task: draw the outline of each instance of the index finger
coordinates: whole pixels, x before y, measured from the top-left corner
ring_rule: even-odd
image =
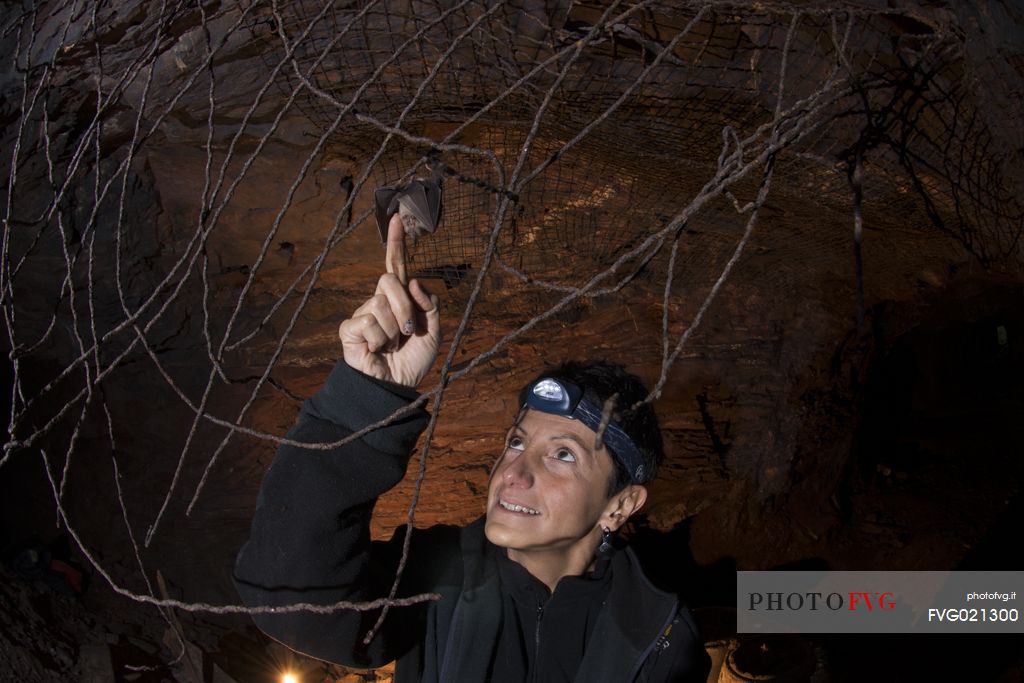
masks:
[[[395,274],[402,285],[407,285],[406,272],[405,237],[404,226],[399,214],[395,213],[389,221],[386,248],[386,272]]]

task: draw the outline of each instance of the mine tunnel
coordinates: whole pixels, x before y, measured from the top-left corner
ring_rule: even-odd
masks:
[[[23,2],[0,8],[3,242],[0,269],[4,330],[1,402],[9,426],[0,464],[0,644],[5,680],[201,682],[392,681],[395,668],[353,669],[296,653],[258,630],[239,599],[232,572],[278,444],[342,356],[337,328],[373,291],[386,257],[376,219],[378,190],[434,179],[443,190],[437,231],[407,238],[408,271],[439,298],[443,335],[440,354],[420,386],[438,420],[417,444],[404,479],[375,502],[370,533],[383,540],[404,526],[467,525],[485,512],[490,473],[518,409],[518,390],[542,369],[570,359],[614,360],[646,382],[667,452],[644,506],[621,531],[654,585],[686,600],[716,665],[707,681],[1015,681],[1024,679],[1022,630],[996,634],[800,634],[766,640],[736,630],[738,571],[1022,572],[1024,433],[1023,111],[1024,8],[1011,0],[795,3],[432,1],[116,2]]]

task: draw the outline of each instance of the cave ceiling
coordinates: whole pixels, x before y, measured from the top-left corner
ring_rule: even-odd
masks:
[[[710,530],[736,527],[735,509],[762,510],[795,492],[826,508],[850,453],[861,375],[886,342],[927,319],[934,303],[958,296],[965,321],[998,315],[1004,299],[984,296],[986,282],[1017,293],[1021,279],[1021,10],[1012,3],[677,3],[357,2],[144,3],[127,0],[87,8],[55,2],[3,8],[4,307],[13,419],[3,467],[31,461],[49,468],[48,494],[27,504],[33,514],[53,518],[57,500],[83,538],[131,584],[136,541],[197,598],[225,595],[231,542],[240,540],[275,443],[339,357],[336,327],[372,290],[385,256],[373,220],[373,189],[436,173],[444,178],[444,211],[439,232],[409,243],[409,269],[441,297],[446,344],[424,389],[441,396],[415,523],[466,522],[481,513],[490,460],[500,447],[517,387],[544,366],[579,357],[619,360],[655,387],[669,456],[645,522],[660,531],[703,516]],[[418,466],[378,507],[377,534],[405,522]],[[179,549],[212,537],[231,539],[206,556],[184,556]],[[196,587],[194,574],[219,577]]]

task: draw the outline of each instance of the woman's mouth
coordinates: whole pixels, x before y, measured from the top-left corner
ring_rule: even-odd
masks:
[[[504,509],[513,512],[531,515],[541,515],[539,511],[519,504],[509,503],[503,500],[499,499],[499,505]]]

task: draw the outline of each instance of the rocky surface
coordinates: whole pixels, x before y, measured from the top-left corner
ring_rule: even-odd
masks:
[[[195,417],[198,404],[212,417],[269,435],[282,435],[339,356],[336,325],[372,291],[384,255],[371,220],[372,190],[412,168],[421,151],[400,139],[371,165],[382,131],[356,119],[322,140],[325,107],[307,93],[286,110],[287,84],[276,83],[255,101],[279,46],[274,19],[260,3],[154,7],[128,1],[103,4],[95,17],[66,6],[34,14],[13,6],[3,8],[2,148],[19,156],[4,155],[5,252],[26,260],[13,279],[7,329],[19,349],[17,373],[23,396],[38,396],[13,430],[19,439],[54,420],[54,429],[0,465],[5,544],[32,534],[53,536],[58,498],[82,544],[120,586],[143,593],[159,569],[182,600],[232,603],[230,572],[274,444]],[[669,457],[634,533],[658,575],[672,582],[672,562],[753,569],[816,557],[838,567],[945,568],[986,550],[990,532],[1016,520],[1020,464],[999,455],[1020,439],[1005,417],[1019,413],[1024,329],[1019,234],[1019,159],[1001,152],[1019,147],[1013,95],[991,83],[1020,78],[1019,7],[994,0],[973,11],[958,4],[902,3],[884,25],[901,35],[954,28],[966,47],[966,81],[976,74],[993,150],[975,159],[966,141],[934,122],[914,152],[927,160],[911,175],[896,150],[880,145],[865,151],[862,327],[851,237],[853,198],[847,174],[848,128],[833,128],[779,157],[775,184],[749,242],[672,369],[658,402]],[[687,85],[666,66],[624,114],[523,191],[515,241],[500,242],[500,256],[535,279],[580,285],[686,206],[715,171],[725,120],[748,132],[773,103],[771,84],[724,68],[720,43],[707,36],[710,67]],[[637,273],[616,292],[576,301],[503,346],[446,389],[414,523],[467,522],[481,513],[491,464],[513,413],[516,389],[542,366],[580,355],[621,361],[651,384],[660,376],[665,315],[671,345],[689,329],[743,233],[746,217],[718,197],[687,221],[675,258],[672,296],[663,299],[672,243],[621,268]],[[94,575],[95,604],[66,601],[12,582],[5,590],[1,649],[25,681],[113,667],[123,679],[132,655],[161,668],[157,675],[187,680],[163,640],[168,624],[140,607],[117,616],[102,610],[118,602]],[[441,159],[478,182],[448,181],[442,232],[412,247],[412,265],[442,298],[446,337],[438,372],[469,300],[497,204],[494,164],[454,150]],[[451,362],[457,373],[563,295],[492,266]],[[618,29],[617,38],[596,46],[575,93],[542,131],[531,164],[539,164],[609,92],[599,92],[605,74],[636,75],[651,49]],[[207,668],[247,681],[277,665],[272,656],[232,669],[270,646],[236,622],[182,618],[183,627]],[[490,149],[510,171],[529,121],[489,119],[468,128],[460,143]],[[459,107],[434,107],[457,82],[449,79],[412,113],[407,132],[439,140],[453,128]],[[415,458],[406,480],[378,503],[374,534],[386,535],[406,520],[418,465]],[[778,53],[757,48],[781,37],[761,23],[727,34],[764,73],[779,68]],[[549,54],[530,32],[539,17],[516,9],[517,41],[499,48],[502,56]],[[393,105],[402,83],[416,83],[421,65],[409,61],[364,110]],[[564,45],[597,16],[589,3],[553,38]],[[95,337],[103,340],[94,356],[43,391]],[[336,73],[367,66],[354,48],[333,53]],[[908,123],[879,106],[876,132],[882,137]],[[746,178],[733,188],[741,203],[754,199],[759,178]],[[751,100],[738,105],[722,95],[724,84],[742,86]],[[97,84],[109,97],[93,135]],[[134,327],[110,332],[153,296]],[[793,92],[806,92],[818,73],[808,67]],[[96,392],[58,416],[84,386]],[[942,168],[935,147],[961,154]],[[699,59],[702,51],[680,48],[672,59]],[[461,68],[476,58],[471,50],[453,57]],[[978,179],[1006,182],[981,192]],[[319,668],[322,679],[351,674]]]

